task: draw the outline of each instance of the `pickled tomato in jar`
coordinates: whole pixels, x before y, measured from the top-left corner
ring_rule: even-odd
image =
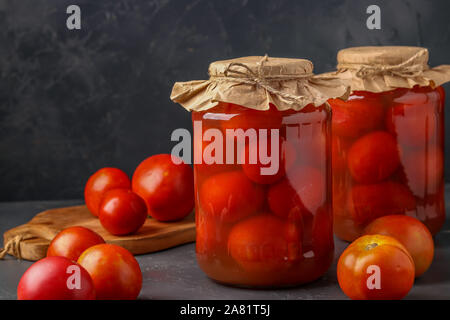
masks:
[[[196,250],[198,264],[208,277],[220,283],[248,287],[280,287],[297,285],[313,281],[323,275],[332,264],[334,248],[332,224],[331,177],[331,119],[330,108],[325,99],[318,102],[318,98],[312,95],[309,80],[312,76],[312,64],[307,60],[258,57],[248,57],[216,62],[210,65],[210,80],[206,82],[189,82],[176,85],[171,98],[192,112],[194,149],[195,204],[197,233]],[[323,90],[323,96],[331,97],[327,91],[334,83],[337,87],[333,91],[343,95],[348,88],[338,82],[328,83],[321,88],[319,79],[314,90]],[[251,80],[263,74],[265,86]],[[211,102],[219,97],[225,101]]]
[[[444,88],[424,79],[430,79],[424,66],[423,73],[411,78],[408,67],[426,64],[428,57],[427,49],[412,47],[361,47],[341,50],[338,55],[338,74],[353,77],[352,92],[347,101],[336,99],[329,100],[332,110],[332,149],[334,233],[343,240],[352,241],[361,235],[365,226],[373,220],[381,216],[403,214],[415,217],[424,223],[432,234],[436,234],[445,220],[445,209],[443,193],[444,183],[443,169],[444,165]],[[400,87],[412,81],[423,81],[410,87]],[[390,84],[399,88],[389,88]]]

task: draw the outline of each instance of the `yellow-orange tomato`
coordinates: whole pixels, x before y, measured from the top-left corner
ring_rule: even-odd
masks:
[[[102,300],[132,300],[136,299],[140,292],[142,287],[142,274],[139,264],[132,254],[126,249],[116,245],[108,244],[100,244],[91,247],[82,253],[77,262],[88,271],[94,284],[97,299]]]
[[[365,229],[365,234],[379,234],[393,237],[403,244],[411,255],[415,264],[415,275],[416,277],[421,275],[428,269],[432,262],[434,254],[434,244],[431,233],[424,224],[415,218],[403,215],[392,215],[379,218],[371,222]]]
[[[380,235],[366,235],[357,239],[347,247],[340,257],[337,266],[337,275],[339,284],[344,293],[352,299],[361,300],[387,300],[402,299],[410,290],[414,282],[414,262],[411,256],[405,247],[396,239],[388,236]]]

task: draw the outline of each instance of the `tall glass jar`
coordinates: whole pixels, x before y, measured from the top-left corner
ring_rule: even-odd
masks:
[[[210,67],[211,79],[206,84],[195,82],[179,84],[174,87],[172,98],[192,112],[194,139],[195,204],[197,233],[196,246],[197,260],[202,270],[211,278],[218,282],[238,286],[263,287],[291,286],[312,281],[323,275],[332,263],[334,248],[332,231],[331,168],[331,120],[329,106],[324,99],[319,103],[308,95],[312,67],[309,61],[303,60],[253,57],[215,62]],[[209,99],[220,96],[224,100],[235,100],[231,102],[220,101],[208,105]],[[230,66],[236,67],[230,80]],[[219,93],[214,93],[218,86],[222,86]],[[199,96],[198,91],[208,97]],[[284,72],[289,72],[284,79]],[[341,94],[346,90],[342,87]]]
[[[196,186],[196,214],[197,234],[196,249],[198,262],[203,271],[212,279],[229,284],[251,286],[288,286],[307,282],[317,279],[328,269],[332,261],[334,248],[332,233],[330,150],[331,117],[326,106],[315,107],[311,105],[299,111],[279,111],[273,106],[267,111],[251,110],[235,104],[220,103],[217,107],[204,112],[192,112],[194,126],[202,125],[202,132],[194,132],[195,148],[202,151],[204,160],[208,157],[206,148],[212,143],[204,141],[209,129],[216,129],[222,134],[226,143],[235,143],[233,148],[247,158],[241,161],[237,151],[234,164],[194,164],[194,175]],[[241,145],[236,137],[227,134],[238,129],[257,129],[255,144],[249,139]],[[265,154],[278,153],[273,159],[272,167],[276,166],[272,173],[263,176],[260,169],[271,165],[265,165],[261,150]],[[254,165],[249,159],[252,152],[259,155]],[[267,128],[269,138],[258,133]],[[277,148],[272,148],[273,141],[277,144]],[[222,163],[226,162],[225,151]],[[268,143],[266,149],[260,145]],[[278,130],[277,137],[271,137]]]
[[[365,226],[378,217],[396,214],[404,214],[415,217],[423,222],[429,229],[432,234],[436,234],[442,226],[445,220],[444,189],[444,91],[442,87],[431,87],[428,81],[415,85],[411,88],[398,88],[389,90],[387,77],[395,77],[399,85],[410,76],[409,71],[402,73],[402,67],[397,64],[423,52],[423,48],[383,47],[376,49],[352,48],[341,51],[337,60],[348,67],[351,61],[365,62],[365,73],[352,73],[357,80],[353,87],[353,91],[346,102],[336,99],[329,100],[332,110],[333,203],[334,223],[334,232],[341,239],[352,241],[363,233]],[[376,73],[382,62],[380,57],[384,58],[387,66],[379,69],[395,70],[395,73]],[[392,59],[400,53],[407,54],[392,67]],[[414,76],[414,81],[420,81],[419,73]],[[376,66],[374,61],[374,55],[378,60]],[[371,63],[377,67],[370,69]]]

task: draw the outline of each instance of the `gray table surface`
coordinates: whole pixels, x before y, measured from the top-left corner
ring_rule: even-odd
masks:
[[[328,272],[320,279],[312,283],[296,288],[276,290],[253,290],[229,287],[218,284],[207,278],[196,263],[194,244],[188,244],[155,253],[143,255],[137,257],[143,273],[143,286],[139,299],[253,299],[257,300],[272,299],[347,299],[338,286],[336,275],[336,265],[337,259],[347,244],[336,239],[335,261]],[[450,219],[447,219],[445,226],[435,238],[435,258],[431,267],[421,278],[417,279],[415,285],[408,295],[407,299],[450,299]],[[8,229],[26,222],[38,212],[52,208],[80,204],[81,200],[67,201],[0,202],[0,234]],[[32,263],[28,261],[20,261],[8,255],[5,260],[0,261],[0,299],[16,299],[16,288],[21,276]],[[446,185],[447,217],[450,216],[449,208],[450,204],[450,185]]]

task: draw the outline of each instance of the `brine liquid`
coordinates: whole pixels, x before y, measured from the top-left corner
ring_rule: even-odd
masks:
[[[445,221],[444,188],[443,174],[444,164],[444,92],[442,88],[432,89],[428,87],[416,87],[412,89],[398,89],[384,93],[354,92],[346,103],[334,99],[329,101],[333,111],[332,135],[334,232],[340,238],[350,242],[361,235],[365,226],[373,220],[384,215],[397,214],[405,214],[418,218],[427,226],[432,234],[436,234]]]
[[[194,122],[201,121],[202,133],[196,132],[194,138],[194,153],[211,156],[217,160],[223,157],[223,164],[194,163],[196,198],[196,218],[197,232],[196,249],[198,262],[203,271],[211,278],[219,282],[240,286],[265,287],[290,286],[312,281],[326,272],[332,262],[334,247],[332,232],[330,138],[330,114],[326,106],[316,107],[309,106],[301,111],[278,111],[272,104],[268,111],[257,111],[231,104],[221,104],[206,112],[194,112],[192,116]],[[261,168],[271,166],[260,153],[261,145],[257,146],[257,162],[250,163],[247,159],[255,147],[248,141],[233,148],[235,159],[234,163],[227,163],[225,145],[218,158],[211,148],[216,138],[225,143],[236,142],[236,138],[227,136],[227,130],[256,129],[258,140],[271,141],[267,150],[279,153],[273,158],[279,161],[276,172],[269,175],[261,175]],[[260,136],[260,129],[268,129],[268,136]],[[278,148],[270,148],[272,142],[277,142]],[[271,140],[273,133],[278,132],[276,139]],[[205,133],[210,129],[217,129],[209,134]],[[246,160],[237,159],[238,155]],[[220,133],[224,138],[217,138]]]

